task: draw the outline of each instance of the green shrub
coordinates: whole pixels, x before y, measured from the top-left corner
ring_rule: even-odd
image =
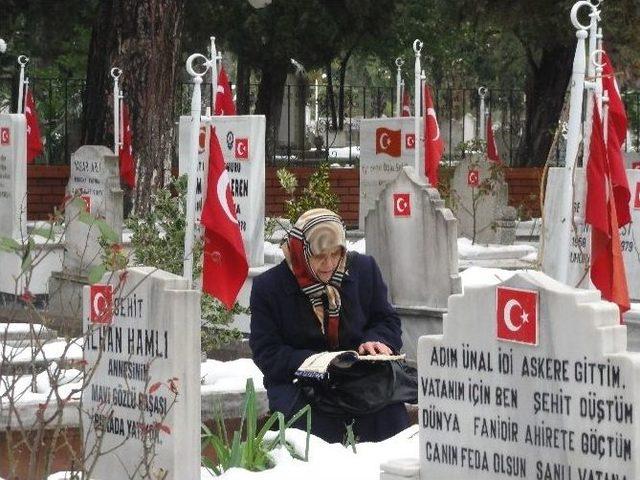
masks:
[[[186,175],[171,181],[167,188],[160,189],[152,195],[152,207],[149,213],[142,216],[133,215],[124,222],[133,233],[131,244],[136,264],[155,267],[179,275],[183,273],[184,238],[186,223],[186,200],[187,180]],[[249,312],[246,308],[236,303],[230,312],[216,299],[203,292],[201,300],[201,315],[204,322],[201,330],[203,351],[208,351],[241,338],[241,332],[229,327],[234,314]],[[194,262],[194,277],[201,273],[202,241],[195,241],[193,250]]]
[[[210,459],[203,457],[202,464],[218,476],[231,468],[237,467],[253,471],[261,471],[274,467],[268,453],[277,446],[284,446],[293,457],[300,458],[291,445],[286,442],[284,431],[305,414],[306,416],[306,440],[304,461],[308,461],[309,444],[311,425],[311,412],[309,404],[304,407],[286,423],[282,413],[276,412],[269,417],[262,428],[258,430],[258,420],[256,395],[253,380],[249,378],[246,384],[245,398],[239,431],[234,431],[230,441],[221,413],[216,416],[216,433],[212,432],[206,425],[202,423],[202,443],[203,449],[207,446],[211,446],[215,452],[218,463],[214,463]],[[264,438],[266,433],[278,422],[278,435],[274,440],[268,441]]]

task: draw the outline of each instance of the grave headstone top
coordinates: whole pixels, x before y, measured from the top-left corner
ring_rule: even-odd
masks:
[[[477,243],[501,243],[505,241],[513,243],[512,237],[504,237],[498,229],[498,225],[508,221],[513,222],[513,230],[515,236],[515,212],[513,208],[508,206],[508,187],[505,181],[502,166],[478,157],[462,159],[455,169],[451,185],[452,209],[458,221],[458,234],[473,240]]]
[[[26,140],[26,123],[25,116],[21,114],[0,114],[0,235],[18,240],[26,234],[26,222],[27,210],[26,193],[27,171]]]
[[[83,391],[84,435],[89,462],[97,461],[91,478],[101,479],[122,478],[158,478],[175,479],[200,478],[200,293],[189,289],[185,278],[148,267],[136,267],[103,277],[103,283],[84,287],[83,298],[83,317],[85,337],[84,356],[87,372],[92,372]]]
[[[464,294],[451,296],[441,335],[420,337],[418,350],[421,478],[438,480],[451,479],[487,479],[506,478],[551,479],[640,478],[640,459],[636,454],[639,448],[640,432],[633,410],[640,399],[640,354],[626,352],[626,327],[620,325],[617,306],[600,300],[599,292],[573,289],[535,271],[519,271],[507,279],[465,288]]]
[[[445,207],[437,189],[431,188],[415,176],[412,167],[404,167],[398,176],[384,187],[374,206],[366,216],[365,231],[367,242],[367,252],[375,257],[388,284],[391,301],[395,305],[408,307],[421,306],[433,308],[446,308],[448,295],[461,292],[458,264],[456,220],[450,210]]]

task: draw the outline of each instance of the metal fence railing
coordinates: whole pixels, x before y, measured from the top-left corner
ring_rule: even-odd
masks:
[[[365,118],[393,116],[395,101],[395,86],[346,86],[344,96],[343,130],[333,129],[330,105],[331,101],[326,85],[298,85],[285,85],[281,119],[273,139],[275,150],[268,163],[307,163],[324,159],[345,163],[353,163],[359,160],[360,121]],[[45,154],[36,162],[51,164],[67,164],[70,154],[80,146],[83,80],[63,78],[30,78],[30,86],[34,93],[45,144]],[[469,142],[485,135],[480,130],[479,98],[476,89],[435,88],[433,92],[441,133],[445,142],[445,160],[450,162],[462,157],[473,147]],[[509,90],[489,89],[485,98],[487,108],[491,111],[498,149],[505,163],[512,164],[523,130],[525,111],[525,98],[522,90]],[[629,116],[630,137],[626,148],[640,150],[640,93],[634,92],[623,95]],[[174,119],[190,111],[191,83],[179,83],[174,100]],[[0,111],[15,111],[15,105],[8,104],[15,96],[11,79],[3,78],[0,82]],[[251,84],[249,96],[250,113],[254,113],[259,85]],[[211,90],[205,83],[202,94],[203,107],[211,104]],[[334,86],[334,102],[338,110],[338,87]]]

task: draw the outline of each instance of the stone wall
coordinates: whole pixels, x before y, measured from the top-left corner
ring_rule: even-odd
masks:
[[[28,220],[47,220],[50,213],[52,213],[55,206],[60,207],[64,198],[66,185],[68,181],[70,169],[68,165],[53,166],[45,165],[27,165],[27,206]]]

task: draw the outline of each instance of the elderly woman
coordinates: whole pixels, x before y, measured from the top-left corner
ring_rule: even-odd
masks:
[[[285,261],[254,279],[250,302],[251,314],[250,344],[254,360],[263,373],[271,410],[281,412],[288,418],[308,403],[298,386],[294,384],[294,373],[308,356],[324,351],[356,350],[361,354],[396,354],[402,346],[400,320],[387,299],[387,289],[377,265],[372,257],[346,251],[345,231],[341,218],[330,210],[314,208],[304,213],[295,224],[283,246]],[[391,404],[378,412],[354,418],[339,418],[326,415],[312,408],[312,433],[330,442],[341,442],[344,437],[346,424],[351,424],[359,441],[381,441],[405,429],[408,423],[406,410],[403,404]]]

